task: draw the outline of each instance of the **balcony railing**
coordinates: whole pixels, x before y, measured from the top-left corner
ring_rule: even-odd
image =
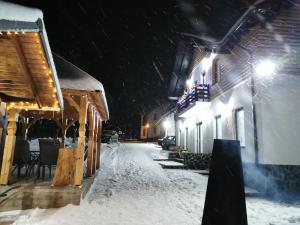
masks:
[[[180,97],[177,103],[177,108],[178,110],[182,110],[189,107],[189,106],[194,104],[197,100],[198,101],[208,102],[210,97],[209,90],[209,85],[207,84],[196,84],[186,92],[184,93],[182,97]]]

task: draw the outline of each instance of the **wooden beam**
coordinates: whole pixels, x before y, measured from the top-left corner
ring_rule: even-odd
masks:
[[[76,185],[80,185],[82,184],[83,174],[83,163],[84,159],[85,141],[85,127],[87,119],[87,115],[88,99],[86,95],[81,97],[80,102],[79,121],[79,130],[78,145],[76,149],[75,158],[75,165],[74,184]]]
[[[66,99],[70,106],[74,107],[77,112],[80,113],[81,111],[81,109],[77,102],[69,95],[64,95],[63,97]]]
[[[93,164],[93,159],[95,155],[94,154],[94,143],[95,125],[95,112],[92,106],[90,104],[89,106],[89,129],[88,146],[88,150],[87,167],[87,177],[92,176],[93,172],[92,166]]]
[[[23,51],[20,43],[18,37],[14,37],[16,38],[12,39],[14,43],[15,49],[16,47],[17,54],[19,57],[22,68],[24,72],[25,78],[29,82],[31,89],[39,107],[42,107],[41,101],[39,97],[38,93],[31,75],[30,76],[30,71],[27,65],[26,60],[24,57],[24,53]]]
[[[8,120],[7,135],[6,137],[4,150],[2,164],[0,179],[0,184],[7,185],[9,182],[14,154],[16,138],[16,135],[15,137],[17,127],[16,124],[19,115],[17,110],[12,109],[8,111],[8,116],[9,116]]]

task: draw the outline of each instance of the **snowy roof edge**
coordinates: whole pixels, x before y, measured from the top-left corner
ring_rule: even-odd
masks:
[[[109,111],[106,96],[104,87],[102,83],[98,80],[83,70],[59,55],[54,52],[53,54],[55,59],[55,62],[57,66],[58,78],[62,89],[81,90],[92,91],[99,92],[101,98],[104,104],[105,110],[107,114],[107,118],[109,118]],[[67,77],[63,77],[66,76],[65,71],[61,71],[62,67],[66,67],[71,68],[76,70],[76,71],[75,75],[73,72],[72,77],[73,78]],[[89,80],[92,80],[96,85],[85,86],[87,85]],[[76,74],[81,74],[80,75],[80,78],[76,77]],[[86,81],[82,79],[82,78],[86,79]],[[77,81],[75,80],[78,79]]]

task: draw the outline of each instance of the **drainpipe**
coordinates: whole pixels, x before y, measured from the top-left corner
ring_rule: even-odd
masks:
[[[257,128],[257,124],[256,105],[254,99],[256,95],[255,80],[254,76],[253,59],[253,54],[252,50],[245,47],[237,43],[236,46],[240,48],[242,50],[249,56],[250,64],[250,69],[251,87],[252,105],[252,112],[253,128],[254,142],[255,160],[255,165],[258,166],[259,162],[258,151],[259,153],[258,139]]]

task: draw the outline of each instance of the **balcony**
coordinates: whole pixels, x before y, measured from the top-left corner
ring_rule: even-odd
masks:
[[[177,106],[177,112],[180,112],[192,106],[193,104],[194,106],[196,102],[209,102],[210,99],[209,86],[208,84],[198,84],[196,83],[196,84],[186,92],[185,92],[183,96],[179,98],[179,99],[176,106]]]

